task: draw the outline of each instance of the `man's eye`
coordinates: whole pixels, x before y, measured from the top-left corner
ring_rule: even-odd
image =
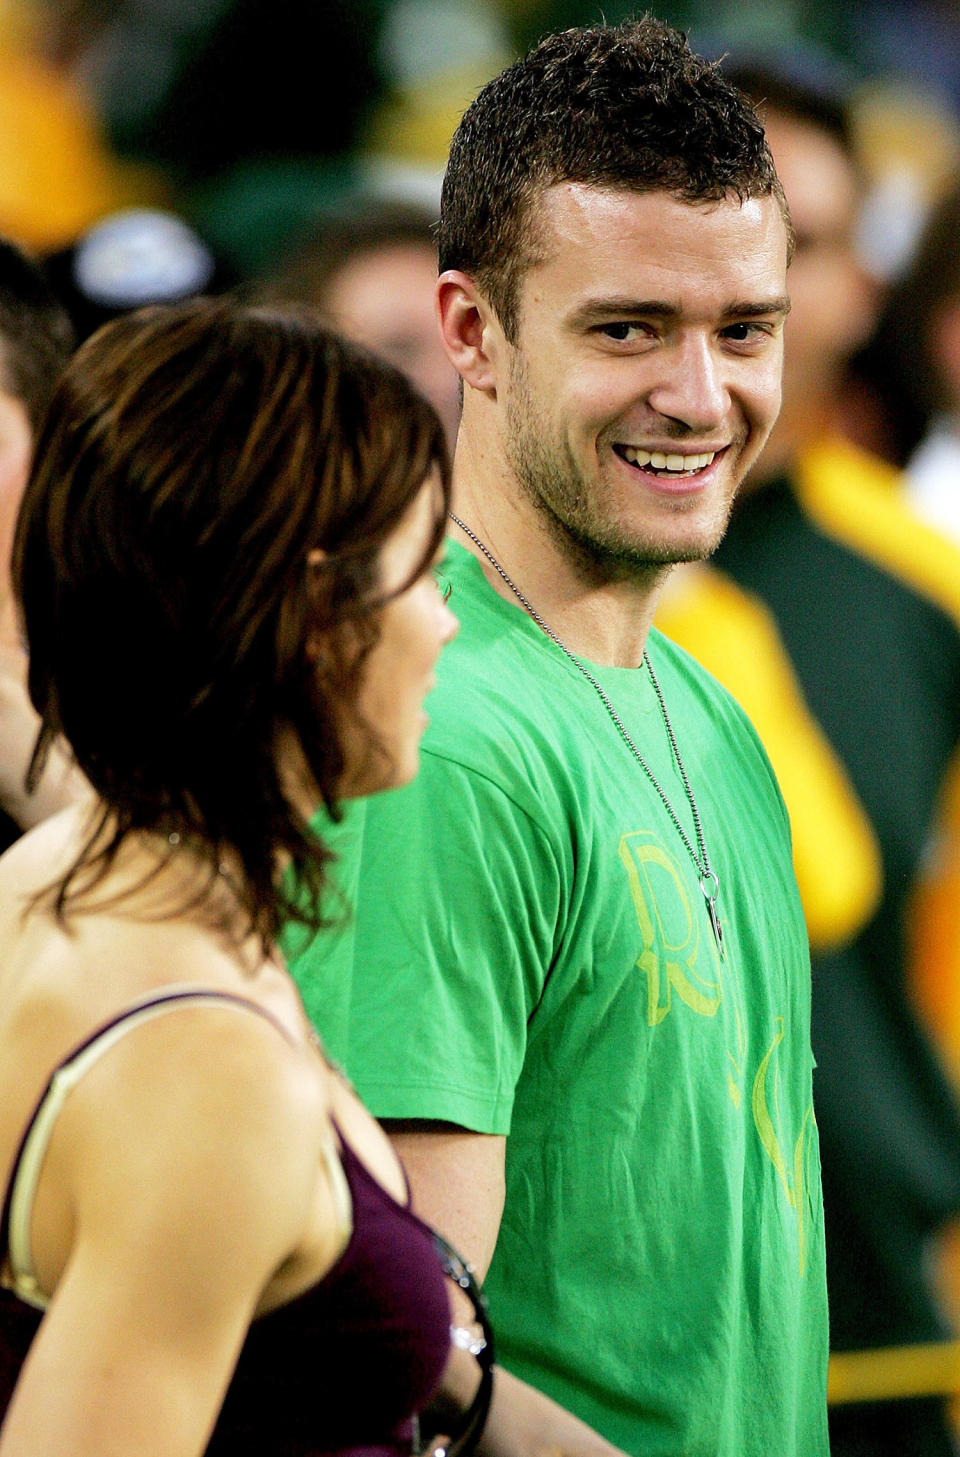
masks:
[[[764,336],[770,331],[759,324],[751,322],[734,323],[723,330],[724,337],[734,342],[749,342]]]
[[[645,326],[637,322],[623,321],[617,321],[601,326],[601,333],[610,338],[622,342],[631,341],[643,335],[646,331]]]

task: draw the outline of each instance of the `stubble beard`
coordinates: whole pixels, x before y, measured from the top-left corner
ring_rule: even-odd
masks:
[[[724,503],[712,528],[684,547],[677,542],[640,534],[604,517],[597,507],[597,483],[587,481],[565,443],[551,450],[549,427],[536,408],[522,356],[516,355],[512,364],[510,392],[507,402],[505,448],[506,460],[523,494],[542,517],[551,536],[562,552],[594,580],[648,579],[679,563],[703,560],[711,555],[720,543],[726,529],[733,503],[732,498]]]

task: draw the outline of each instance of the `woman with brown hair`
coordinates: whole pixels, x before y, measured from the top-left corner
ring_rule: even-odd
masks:
[[[307,825],[320,804],[336,819],[341,801],[412,777],[435,657],[457,627],[432,578],[448,505],[449,475],[440,423],[402,378],[304,317],[215,301],[128,316],[100,331],[75,356],[47,418],[18,528],[15,571],[31,657],[30,692],[43,724],[34,769],[53,740],[67,739],[94,795],[31,832],[0,861],[0,1188],[6,1189],[0,1243],[0,1454],[4,1457],[194,1457],[201,1453],[409,1452],[413,1421],[448,1359],[450,1310],[430,1232],[410,1211],[404,1176],[383,1134],[319,1051],[275,941],[281,923],[327,924],[330,853]]]

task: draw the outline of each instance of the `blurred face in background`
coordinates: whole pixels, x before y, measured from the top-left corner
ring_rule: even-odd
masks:
[[[856,257],[854,236],[861,198],[859,178],[854,165],[837,139],[812,123],[770,112],[764,119],[766,134],[788,202],[796,237],[796,251],[788,272],[788,287],[792,308],[786,324],[782,416],[784,422],[817,404],[832,391],[848,358],[867,337],[875,315],[875,288]]]
[[[438,410],[452,449],[459,421],[458,378],[442,347],[435,315],[436,259],[431,245],[399,241],[360,252],[333,275],[325,290],[324,306],[337,326],[346,334],[401,370]]]
[[[944,397],[944,403],[956,418],[960,421],[960,294],[943,299],[934,311],[928,326],[929,338],[927,345],[931,352],[938,381]],[[960,250],[960,237],[956,244]]]
[[[10,564],[16,521],[30,466],[32,450],[32,431],[26,409],[20,399],[0,388],[0,646],[18,642],[10,579]]]

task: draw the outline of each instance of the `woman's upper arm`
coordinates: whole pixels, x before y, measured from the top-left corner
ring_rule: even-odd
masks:
[[[208,1007],[177,1012],[128,1036],[86,1074],[64,1104],[50,1148],[50,1177],[73,1229],[68,1258],[20,1378],[0,1440],[0,1457],[154,1457],[198,1457],[204,1450],[249,1324],[272,1274],[298,1249],[316,1209],[318,1130],[325,1115],[322,1096],[305,1060],[263,1018]],[[330,1227],[330,1251],[334,1253],[340,1232]]]

